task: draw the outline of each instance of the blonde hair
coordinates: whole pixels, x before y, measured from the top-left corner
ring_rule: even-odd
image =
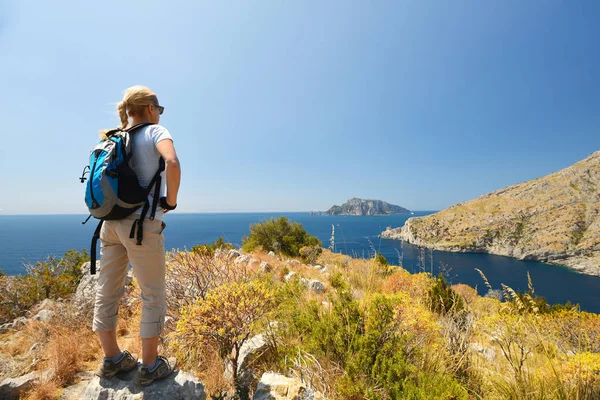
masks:
[[[144,106],[153,105],[158,105],[158,99],[155,93],[147,87],[141,85],[137,85],[127,88],[123,93],[123,100],[118,103],[117,106],[118,115],[121,123],[120,129],[126,129],[129,123],[129,116],[143,113]],[[102,140],[106,139],[107,130],[100,131],[100,136]]]
[[[129,88],[124,91],[123,100],[118,103],[117,107],[121,124],[120,128],[125,129],[129,122],[128,116],[143,113],[143,108],[149,105],[158,105],[158,100],[156,94],[146,86],[137,85]]]

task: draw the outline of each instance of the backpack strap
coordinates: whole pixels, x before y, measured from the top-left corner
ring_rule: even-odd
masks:
[[[100,220],[100,221],[96,229],[92,238],[90,255],[91,259],[90,272],[91,276],[96,274],[96,256],[97,242],[100,237],[100,232],[103,224],[103,220]]]
[[[129,237],[130,239],[137,238],[136,245],[141,245],[143,238],[143,222],[150,209],[150,205],[147,198],[154,186],[154,193],[151,211],[149,219],[153,222],[159,201],[162,178],[161,174],[165,169],[165,162],[162,156],[159,160],[159,168],[148,186],[146,197],[146,201],[144,205],[139,219],[137,219],[133,222]],[[136,233],[136,227],[137,229],[137,236]]]
[[[156,181],[155,183],[153,201],[152,208],[150,216],[150,220],[154,220],[155,215],[160,198],[161,181],[162,179],[161,174],[165,169],[165,163],[164,159],[160,156],[159,163],[159,168],[155,176]]]
[[[142,123],[135,125],[134,126],[124,130],[125,132],[132,133],[138,129],[149,125],[153,125],[153,123],[149,122],[142,122]]]
[[[143,122],[132,127],[124,130],[123,131],[128,133],[130,135],[137,132],[139,129],[149,125],[153,125],[152,123],[148,122]],[[133,143],[130,138],[129,140],[128,138],[130,145],[130,150],[128,154],[126,156],[125,162],[127,165],[130,161],[133,155]]]

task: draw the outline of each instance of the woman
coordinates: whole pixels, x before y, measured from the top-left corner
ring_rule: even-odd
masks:
[[[124,293],[124,283],[127,267],[130,262],[142,293],[143,306],[140,333],[142,344],[142,364],[136,374],[134,381],[137,385],[147,386],[155,380],[168,376],[176,366],[176,359],[167,359],[158,355],[158,340],[163,328],[166,311],[165,296],[165,272],[166,268],[163,231],[164,227],[163,215],[176,207],[180,178],[180,166],[171,135],[167,129],[158,124],[164,109],[159,103],[156,94],[146,87],[134,86],[125,90],[123,100],[117,105],[122,129],[145,123],[151,123],[131,134],[133,154],[130,164],[142,186],[147,187],[157,171],[160,157],[164,159],[166,167],[162,177],[161,198],[166,193],[166,201],[162,201],[154,219],[146,218],[144,222],[143,241],[138,246],[135,238],[130,238],[130,231],[135,220],[140,218],[142,210],[138,210],[132,215],[120,220],[105,221],[100,232],[101,249],[100,254],[100,264],[94,314],[93,329],[98,335],[105,357],[97,373],[100,377],[109,378],[121,371],[129,371],[137,366],[137,357],[119,348],[116,338],[116,332],[119,302]],[[153,199],[150,193],[148,201],[152,204]]]

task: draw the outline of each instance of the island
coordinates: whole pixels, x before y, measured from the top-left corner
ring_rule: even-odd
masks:
[[[340,206],[335,205],[325,212],[328,215],[343,215],[366,216],[380,215],[401,214],[408,214],[412,213],[408,209],[379,200],[369,200],[357,198],[352,198]]]

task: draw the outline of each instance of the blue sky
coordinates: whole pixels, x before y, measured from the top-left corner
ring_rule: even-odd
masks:
[[[166,111],[161,122],[172,132],[184,171],[178,209],[189,212],[323,210],[354,197],[381,199],[415,210],[436,210],[508,185],[539,177],[570,165],[600,148],[600,2],[594,1],[304,1],[207,2],[201,1],[0,1],[0,210],[0,214],[51,213],[86,213],[79,176],[100,129],[118,125],[115,107],[126,87],[142,83],[156,91]]]

